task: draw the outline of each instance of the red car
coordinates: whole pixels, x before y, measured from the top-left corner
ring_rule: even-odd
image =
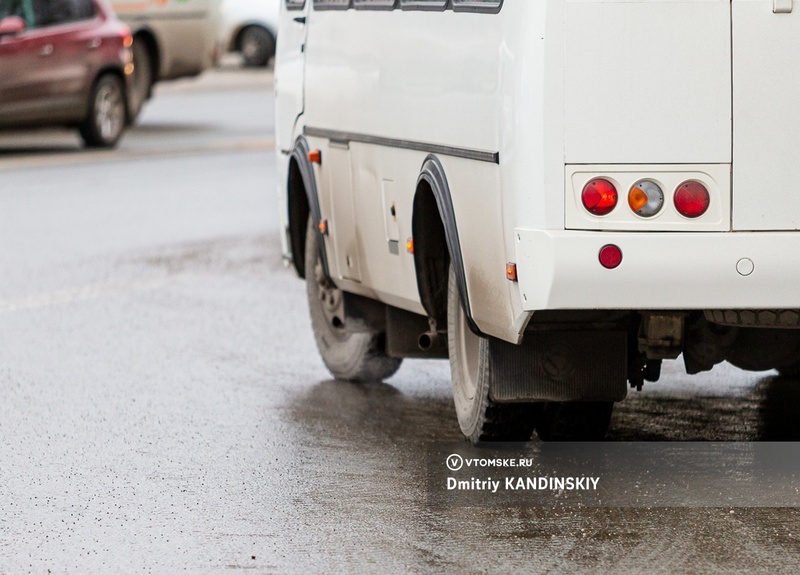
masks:
[[[117,19],[110,7],[101,0],[0,0],[0,128],[15,128],[50,125],[72,126],[77,128],[87,146],[114,147],[129,122],[127,97],[133,70],[131,47],[132,39],[129,29]]]

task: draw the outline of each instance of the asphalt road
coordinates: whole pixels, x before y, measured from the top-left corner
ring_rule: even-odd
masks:
[[[199,79],[165,86],[115,152],[85,152],[74,134],[63,130],[0,136],[0,574],[27,573],[315,573],[796,573],[800,560],[800,514],[796,509],[739,507],[550,509],[525,504],[431,506],[427,452],[439,442],[461,442],[450,399],[447,363],[409,361],[386,383],[360,386],[332,381],[318,358],[307,318],[304,286],[280,262],[269,73],[223,69]],[[661,381],[629,396],[616,410],[609,439],[623,441],[757,441],[800,438],[798,385],[768,374],[747,374],[725,366],[689,379],[675,361],[666,367]]]

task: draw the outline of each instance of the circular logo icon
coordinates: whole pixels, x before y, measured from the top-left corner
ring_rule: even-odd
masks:
[[[463,459],[460,455],[456,454],[452,454],[446,458],[446,463],[447,467],[452,471],[456,471],[460,470],[463,466]]]

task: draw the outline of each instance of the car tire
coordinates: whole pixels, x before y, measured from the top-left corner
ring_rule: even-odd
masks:
[[[126,107],[124,86],[120,77],[115,74],[108,73],[99,77],[92,88],[88,108],[87,118],[79,128],[80,134],[87,146],[109,148],[115,146],[120,138],[126,126]]]
[[[239,43],[239,47],[245,66],[250,67],[262,67],[266,66],[275,53],[275,40],[271,33],[265,28],[258,26],[249,26],[241,32]]]
[[[129,101],[129,123],[134,123],[138,117],[144,104],[150,95],[154,77],[152,59],[151,53],[146,40],[139,38],[135,38],[132,46],[133,60],[134,67],[132,76]]]
[[[336,379],[354,382],[379,382],[393,375],[400,367],[402,359],[387,356],[385,352],[385,334],[374,331],[363,331],[363,327],[357,332],[348,332],[344,310],[344,294],[326,276],[323,268],[319,246],[320,234],[309,217],[306,236],[305,263],[305,274],[310,318],[318,350],[327,368]]]
[[[610,423],[614,403],[602,401],[598,402],[579,402],[549,402],[538,404],[535,419],[535,427],[537,434],[542,441],[600,441],[604,439]]]
[[[449,270],[447,303],[448,343],[454,402],[459,425],[464,436],[473,443],[501,441],[528,441],[531,437],[534,426],[535,405],[528,403],[496,403],[488,396],[495,377],[488,338],[476,335],[469,328],[460,297],[453,265]]]

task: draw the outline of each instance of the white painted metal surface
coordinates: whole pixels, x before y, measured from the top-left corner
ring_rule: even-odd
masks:
[[[618,164],[730,163],[731,155],[731,133],[730,8],[728,0],[653,1],[566,0],[565,71],[565,163]]]
[[[517,233],[517,271],[525,309],[604,309],[800,309],[800,292],[796,288],[800,279],[800,236],[794,233],[778,232],[758,234],[744,233],[658,233],[547,231],[519,229]],[[620,266],[612,270],[602,267],[598,258],[599,249],[608,243],[621,247],[623,258]]]
[[[305,59],[304,54],[307,29],[306,19],[309,14],[310,0],[299,10],[287,10],[283,2],[280,8],[280,40],[276,46],[275,69],[275,123],[276,145],[279,152],[278,165],[289,160],[281,156],[280,151],[292,150],[297,133],[296,120],[303,110]]]
[[[733,0],[733,105],[734,109],[733,140],[733,227],[737,230],[800,230],[800,195],[795,184],[800,155],[800,12],[774,13],[772,0]]]

